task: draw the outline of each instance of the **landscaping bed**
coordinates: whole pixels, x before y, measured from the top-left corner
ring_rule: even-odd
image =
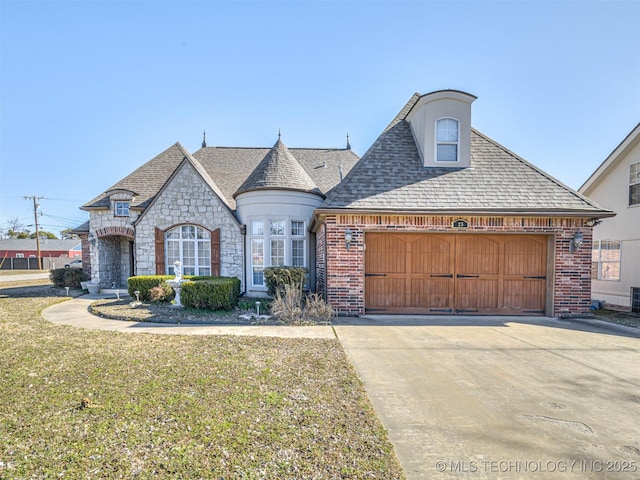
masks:
[[[249,316],[250,311],[238,309],[227,311],[217,311],[182,308],[177,308],[169,303],[160,303],[132,302],[128,296],[126,299],[103,299],[95,301],[90,308],[91,313],[106,318],[129,321],[144,322],[169,323],[212,324],[216,323],[227,324],[247,325],[257,322]]]
[[[640,314],[617,310],[603,308],[603,309],[594,310],[593,313],[594,317],[598,319],[622,325],[633,327],[640,328]]]

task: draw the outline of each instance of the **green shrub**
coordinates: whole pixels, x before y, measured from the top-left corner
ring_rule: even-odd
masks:
[[[222,277],[209,277],[210,279],[193,278],[182,285],[181,296],[182,303],[185,307],[201,309],[216,310],[230,310],[237,305],[240,288],[240,280],[236,278]]]
[[[139,300],[146,302],[151,301],[151,294],[150,292],[152,288],[157,287],[174,278],[174,275],[150,275],[146,276],[136,276],[128,278],[127,282],[128,284],[128,292],[132,299],[136,298],[134,291],[140,291]]]
[[[53,284],[58,287],[67,287],[75,289],[80,289],[81,287],[80,282],[90,280],[89,276],[81,269],[68,269],[62,268],[60,269],[56,269],[50,270],[50,279]]]
[[[270,295],[275,296],[279,290],[283,294],[285,285],[299,285],[301,290],[305,282],[308,271],[305,267],[282,266],[280,267],[268,267],[264,269],[264,275],[265,283],[269,290]]]

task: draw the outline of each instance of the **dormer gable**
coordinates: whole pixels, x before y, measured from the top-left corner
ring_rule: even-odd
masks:
[[[453,168],[465,168],[470,166],[471,128],[471,104],[477,97],[459,90],[442,90],[423,95],[418,99],[405,118],[409,124],[424,167]]]

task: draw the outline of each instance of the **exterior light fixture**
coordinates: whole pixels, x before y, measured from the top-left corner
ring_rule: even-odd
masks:
[[[89,233],[88,238],[88,240],[92,247],[96,245],[96,238],[93,233]]]
[[[579,248],[581,247],[584,241],[583,239],[583,235],[581,231],[577,231],[574,235],[573,239],[570,242],[570,252],[574,252]]]
[[[350,247],[353,239],[353,233],[351,229],[347,229],[345,232],[345,245],[347,250],[349,250]]]

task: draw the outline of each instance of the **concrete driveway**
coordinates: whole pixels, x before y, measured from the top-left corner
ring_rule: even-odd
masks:
[[[335,331],[362,380],[395,448],[408,479],[469,478],[532,478],[599,478],[640,479],[640,332],[636,329],[614,326],[604,322],[513,317],[394,317],[370,316],[357,319],[339,319]]]

